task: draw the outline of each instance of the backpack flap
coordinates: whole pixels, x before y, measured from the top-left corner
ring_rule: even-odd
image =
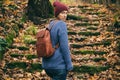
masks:
[[[37,33],[36,38],[43,38],[45,34],[46,30],[47,29],[43,29],[41,30]]]

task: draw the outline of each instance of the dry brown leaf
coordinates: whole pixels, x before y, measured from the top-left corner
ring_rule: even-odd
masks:
[[[10,0],[4,0],[3,4],[5,5],[9,5],[11,3]]]
[[[97,11],[100,12],[106,12],[109,11],[105,8],[101,8]]]
[[[41,73],[42,76],[46,75],[46,74],[45,70],[42,70]]]
[[[14,42],[17,43],[21,42],[19,41],[21,40],[17,37],[18,38],[14,38]]]
[[[11,78],[7,78],[4,80],[11,80]]]
[[[18,15],[16,14],[20,11],[18,10],[14,10],[13,14],[16,15]]]
[[[92,77],[87,80],[95,80],[93,76]]]
[[[0,18],[0,22],[4,22],[5,19],[4,18]]]

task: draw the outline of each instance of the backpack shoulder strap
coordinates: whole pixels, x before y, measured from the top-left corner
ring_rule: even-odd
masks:
[[[46,28],[50,31],[54,25],[59,21],[57,20],[56,19],[50,27],[50,25]],[[55,49],[57,49],[59,47],[59,43],[58,43],[54,46],[52,47]]]
[[[53,21],[53,23],[50,27],[50,25],[46,28],[50,31],[54,25],[59,21],[57,20]]]

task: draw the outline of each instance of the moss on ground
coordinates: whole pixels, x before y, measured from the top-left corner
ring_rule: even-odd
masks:
[[[42,65],[38,63],[33,63],[19,62],[12,62],[7,64],[6,63],[6,67],[9,69],[16,69],[14,68],[23,69],[25,71],[31,72],[38,71],[42,71]]]
[[[83,55],[90,54],[96,54],[100,55],[107,54],[107,52],[101,51],[97,51],[85,50],[80,50],[78,51],[72,51],[72,53],[76,55],[81,54],[85,54]]]
[[[74,15],[67,15],[67,20],[81,20],[82,18],[82,17]]]
[[[84,65],[82,66],[74,66],[73,72],[82,73],[87,73],[92,75],[96,73],[100,73],[99,72],[107,70],[109,67],[110,66],[92,66]]]
[[[38,58],[37,55],[29,54],[19,54],[15,53],[17,54],[10,54],[10,56],[16,58],[21,57],[25,57],[30,60],[36,58]]]
[[[95,46],[104,45],[104,47],[111,45],[111,42],[109,41],[104,41],[96,43],[83,44],[72,43],[71,46],[73,48],[79,48],[87,46],[91,46],[91,47]]]

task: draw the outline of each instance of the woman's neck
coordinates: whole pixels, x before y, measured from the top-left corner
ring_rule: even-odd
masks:
[[[56,20],[60,20],[60,19],[56,17],[55,21]]]

